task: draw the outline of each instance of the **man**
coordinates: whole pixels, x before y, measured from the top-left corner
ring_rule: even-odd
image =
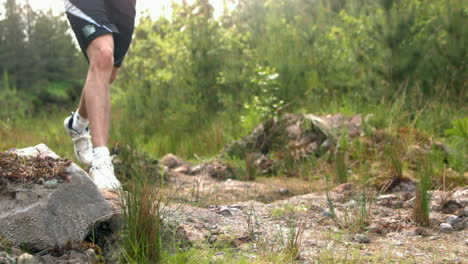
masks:
[[[134,28],[135,12],[135,0],[65,0],[65,7],[68,19],[77,39],[81,49],[89,64],[88,73],[77,112],[66,118],[63,125],[73,140],[76,157],[83,163],[91,166],[90,176],[99,188],[112,189],[120,188],[120,183],[115,176],[109,150],[107,146],[110,118],[110,84],[115,80],[118,69],[121,65],[130,45]],[[89,125],[93,136],[91,141]]]

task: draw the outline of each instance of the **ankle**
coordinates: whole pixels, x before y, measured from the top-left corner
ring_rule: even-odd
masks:
[[[88,119],[85,118],[79,115],[78,110],[73,116],[72,129],[79,132],[80,133],[86,129],[89,123]]]

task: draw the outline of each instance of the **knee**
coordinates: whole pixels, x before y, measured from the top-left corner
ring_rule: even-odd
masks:
[[[114,59],[113,52],[114,54],[113,48],[110,46],[97,46],[99,47],[95,47],[91,54],[90,59],[90,67],[96,70],[103,70],[108,71],[112,70]]]

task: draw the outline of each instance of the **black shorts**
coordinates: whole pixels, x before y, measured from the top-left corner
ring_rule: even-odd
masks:
[[[91,42],[98,37],[109,33],[113,34],[114,44],[114,66],[120,67],[129,48],[131,42],[134,29],[136,11],[135,6],[136,0],[65,0],[65,7],[68,19],[77,39],[81,49],[89,63],[89,60],[86,51]]]

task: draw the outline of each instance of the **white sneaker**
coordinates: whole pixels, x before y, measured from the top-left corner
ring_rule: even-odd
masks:
[[[103,189],[117,189],[121,188],[121,183],[116,177],[114,173],[114,168],[111,161],[110,156],[108,159],[96,160],[94,161],[89,173],[90,177],[94,182],[97,187]]]
[[[91,140],[91,136],[88,127],[82,132],[80,133],[72,128],[72,122],[74,113],[72,111],[72,115],[68,117],[64,120],[64,127],[67,132],[71,137],[74,145],[74,151],[76,156],[80,162],[88,166],[92,165],[93,155],[93,148]]]

